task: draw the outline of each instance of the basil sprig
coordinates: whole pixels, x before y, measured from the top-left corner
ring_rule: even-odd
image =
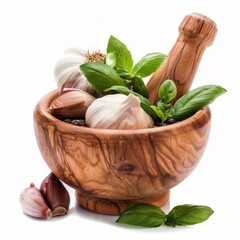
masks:
[[[177,93],[177,88],[172,80],[166,80],[160,87],[158,94],[160,99],[156,106],[150,106],[155,112],[159,118],[162,124],[169,119],[172,118],[179,121],[183,120],[191,116],[201,109],[207,106],[215,100],[219,96],[226,92],[226,90],[220,86],[216,85],[207,85],[199,87],[190,91],[177,100],[173,106],[171,102],[175,97]]]
[[[176,86],[172,80],[166,80],[160,87],[158,93],[160,100],[157,104],[157,106],[152,106],[152,108],[158,116],[162,124],[167,120],[171,118],[173,113],[173,107],[171,103],[171,100],[173,100],[177,93],[177,89]]]
[[[101,66],[99,62],[90,62],[82,64],[80,68],[87,79],[93,86],[99,92],[103,93],[105,89],[114,86],[127,86],[131,90],[142,95],[147,98],[149,94],[144,83],[143,78],[149,76],[155,71],[156,71],[166,58],[167,56],[161,53],[152,53],[148,54],[141,59],[136,65],[134,65],[131,53],[125,44],[113,36],[110,36],[107,47],[107,53],[104,60],[104,62]],[[119,78],[122,80],[120,82]]]
[[[192,225],[196,224],[201,223],[207,220],[214,212],[210,207],[201,205],[190,205],[188,204],[175,206],[168,214],[164,213],[161,208],[151,204],[145,203],[140,203],[135,205],[131,206],[124,211],[117,220],[116,222],[121,224],[125,224],[144,227],[150,228],[153,227],[157,227],[163,224],[171,227],[180,226]]]

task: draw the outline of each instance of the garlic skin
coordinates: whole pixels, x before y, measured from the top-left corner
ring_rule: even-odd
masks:
[[[107,95],[103,97],[96,99],[89,107],[86,113],[85,119],[87,126],[94,128],[113,129],[137,129],[150,128],[154,127],[154,123],[151,117],[142,109],[140,105],[140,101],[137,97],[130,93],[128,96],[121,94],[115,94],[113,95]]]
[[[83,73],[81,71],[79,67],[79,66],[87,61],[92,61],[90,60],[92,59],[87,56],[92,55],[87,51],[77,48],[69,48],[71,49],[67,49],[64,53],[64,56],[59,60],[55,66],[54,70],[54,74],[57,85],[57,87],[60,93],[65,88],[74,88],[82,90],[94,96],[99,96],[99,94],[92,86],[87,80]]]
[[[51,211],[47,205],[39,189],[38,189],[33,185],[35,184],[31,184],[29,188],[24,189],[20,195],[20,201],[23,212],[30,216],[37,218],[48,219],[49,219],[52,217],[52,213]]]
[[[70,197],[68,192],[60,180],[51,172],[42,182],[40,188],[40,190],[47,204],[50,208],[52,212],[52,216],[58,216],[66,214],[69,209],[70,201]]]
[[[67,89],[65,88],[62,93],[55,98],[53,100],[48,110],[49,113],[54,116],[58,118],[84,118],[86,113],[87,109],[95,99],[93,96],[81,90],[75,89]]]

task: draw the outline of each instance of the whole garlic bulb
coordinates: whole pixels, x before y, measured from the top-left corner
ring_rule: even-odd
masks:
[[[57,86],[57,87],[61,93],[64,88],[74,88],[82,90],[94,96],[98,96],[98,93],[96,91],[88,81],[80,69],[79,66],[85,62],[91,62],[96,61],[103,62],[104,58],[104,54],[99,51],[94,51],[91,53],[88,51],[83,50],[78,48],[70,48],[65,51],[64,54],[63,58],[59,60],[55,66],[54,73]]]
[[[140,101],[137,97],[132,94],[126,96],[122,94],[115,94],[113,95],[107,95],[103,97],[97,99],[91,104],[87,110],[86,114],[85,119],[87,126],[94,128],[113,129],[136,129],[151,128],[155,125],[152,119],[140,106]]]

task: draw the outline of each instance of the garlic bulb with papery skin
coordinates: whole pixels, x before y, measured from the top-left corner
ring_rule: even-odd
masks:
[[[55,79],[57,83],[57,87],[60,92],[65,88],[74,88],[82,90],[94,96],[98,96],[99,94],[92,86],[87,80],[83,73],[81,71],[79,67],[82,64],[86,62],[96,61],[103,62],[104,58],[104,54],[99,51],[95,51],[91,52],[87,51],[77,48],[70,48],[65,51],[64,54],[63,58],[58,61],[55,67],[54,71]]]
[[[107,95],[103,97],[97,99],[91,104],[87,110],[86,114],[85,119],[87,126],[94,128],[113,129],[137,129],[150,128],[154,127],[154,123],[151,117],[142,109],[140,105],[140,101],[137,97],[130,93],[128,96],[121,94],[115,94],[113,95]]]

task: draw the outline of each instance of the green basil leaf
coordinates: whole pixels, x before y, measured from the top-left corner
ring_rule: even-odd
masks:
[[[161,99],[162,102],[166,104],[170,102],[175,97],[177,93],[177,89],[176,86],[172,80],[165,80],[161,86],[160,86],[158,94],[160,99]]]
[[[138,76],[135,76],[133,79],[132,83],[133,89],[133,91],[138,93],[145,97],[146,98],[150,97],[149,96],[149,94],[146,88],[146,86],[142,78]]]
[[[118,68],[117,70],[116,68],[116,71],[120,77],[127,80],[132,80],[134,77],[135,76],[131,73],[127,72],[123,69]],[[129,84],[127,85],[131,86],[131,82],[129,81],[128,82]]]
[[[160,118],[162,123],[165,121],[166,121],[166,119],[165,115],[161,109],[153,105],[153,106],[150,107],[155,111],[155,112],[159,118]]]
[[[206,221],[213,213],[214,212],[210,207],[198,205],[191,205],[185,204],[187,205],[180,205],[173,208],[168,214],[166,220],[164,224],[170,226],[174,227],[177,225],[181,226],[198,224],[199,223]]]
[[[165,108],[166,104],[161,101],[160,100],[157,104],[157,106],[161,111],[165,111]]]
[[[166,214],[158,207],[154,205],[145,203],[140,203],[133,206],[131,206],[124,211],[117,220],[116,222],[118,223],[146,227],[157,227],[164,223],[166,216]]]
[[[107,54],[106,55],[104,59],[104,63],[113,68],[116,64],[116,54],[113,52]]]
[[[126,95],[129,95],[131,93],[138,97],[139,98],[141,102],[141,106],[146,113],[150,115],[153,119],[155,122],[158,118],[158,117],[155,112],[151,107],[152,104],[151,103],[148,99],[142,96],[142,95],[135,92],[126,87],[122,86],[113,86],[109,88],[104,90],[104,92],[107,92],[112,93],[113,91],[119,93]]]
[[[124,80],[120,78],[114,69],[107,65],[99,62],[88,62],[81,65],[80,68],[83,73],[86,77],[87,79],[97,91],[102,92],[107,88],[108,88],[115,85],[124,86],[125,86]]]
[[[107,49],[107,53],[108,53],[112,52],[116,54],[116,63],[115,67],[116,69],[119,68],[126,70],[128,72],[132,71],[133,61],[131,54],[131,52],[127,49],[126,45],[116,38],[112,36],[110,36],[108,43]]]
[[[142,103],[143,101],[146,105],[150,106],[152,105],[150,101],[148,99],[137,93],[124,86],[112,86],[112,87],[105,89],[104,92],[113,91],[126,95],[129,95],[131,93],[133,94],[139,98]]]
[[[166,58],[167,56],[161,53],[150,53],[143,57],[134,67],[132,72],[134,75],[138,75],[142,77],[143,78],[148,76],[154,72],[156,71]]]
[[[168,112],[172,111],[172,107],[173,108],[171,103],[166,103],[168,104],[161,102],[163,101],[159,101],[157,104],[157,107],[163,112]]]
[[[204,85],[206,86],[202,86],[190,91],[177,100],[175,104],[174,105],[174,111],[173,118],[177,120],[182,120],[187,118],[191,116],[199,110],[213,102],[216,98],[226,92],[226,90],[220,86],[216,85]]]
[[[131,74],[130,73],[121,68],[117,68],[119,69],[116,69],[116,71],[120,77],[127,78],[129,78],[127,77]]]

